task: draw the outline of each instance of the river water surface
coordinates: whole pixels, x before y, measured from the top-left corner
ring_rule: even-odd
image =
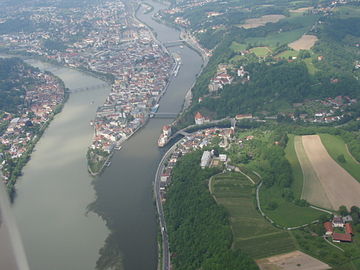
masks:
[[[30,161],[24,169],[24,176],[18,180],[14,209],[31,268],[35,270],[92,270],[99,259],[99,269],[105,269],[109,266],[119,266],[114,261],[121,258],[121,268],[128,270],[155,270],[157,266],[157,234],[158,230],[153,193],[154,175],[163,152],[157,146],[157,140],[163,125],[170,123],[172,119],[159,119],[153,118],[138,132],[124,144],[123,148],[112,157],[112,163],[101,176],[97,177],[93,182],[86,169],[86,151],[94,132],[88,122],[94,117],[96,106],[103,104],[109,88],[101,88],[94,91],[72,93],[62,112],[53,121],[37,145]],[[161,100],[159,112],[178,113],[181,109],[185,95],[195,80],[201,68],[202,58],[195,52],[184,45],[184,48],[176,47],[168,49],[181,55],[182,65],[177,76],[173,78],[166,93]],[[99,84],[99,80],[70,69],[45,66],[38,62],[31,63],[47,69],[62,78],[69,89]],[[179,40],[179,32],[152,20],[151,16],[164,6],[156,2],[149,1],[155,10],[148,14],[144,14],[141,8],[138,13],[138,18],[152,27],[161,42]],[[85,214],[89,205],[92,211],[86,216]],[[92,212],[99,214],[104,220]]]

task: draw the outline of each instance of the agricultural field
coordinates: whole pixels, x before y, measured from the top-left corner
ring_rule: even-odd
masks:
[[[245,176],[239,173],[226,173],[214,177],[211,182],[211,190],[217,202],[225,207],[229,213],[230,217],[231,225],[234,236],[234,247],[244,251],[254,258],[261,258],[295,250],[295,245],[288,232],[276,228],[263,218],[256,209],[255,202],[255,187]]]
[[[360,182],[360,164],[349,152],[346,145],[343,140],[339,137],[328,134],[320,134],[319,136],[327,151],[334,160],[348,172],[358,181]],[[344,160],[339,161],[339,156],[343,155],[344,159]]]
[[[277,22],[282,19],[286,17],[285,16],[280,14],[271,14],[269,15],[265,15],[261,17],[257,18],[255,18],[247,19],[244,24],[238,26],[241,27],[242,27],[246,29],[255,28],[266,25],[268,23],[273,23]]]
[[[237,42],[234,41],[234,43],[233,41],[230,47],[231,51],[232,49],[233,51],[238,53],[244,50],[246,50],[246,46],[247,47],[245,44],[241,44]]]
[[[296,199],[300,199],[301,197],[303,186],[303,175],[301,167],[298,160],[297,155],[295,151],[295,141],[298,141],[298,137],[291,134],[288,134],[288,141],[285,150],[286,157],[290,164],[292,169],[293,177],[292,190]]]
[[[303,207],[296,205],[292,202],[286,200],[283,196],[283,188],[282,188],[275,185],[269,188],[262,187],[260,191],[260,200],[261,206],[266,215],[268,215],[273,221],[281,226],[288,228],[289,227],[295,227],[310,223],[318,219],[318,218],[324,213],[306,206]],[[276,209],[270,209],[269,207],[270,203],[276,203],[277,205]]]
[[[264,57],[271,54],[271,50],[267,47],[255,47],[249,50],[254,53],[256,56],[260,57]]]
[[[316,172],[313,167],[305,152],[302,142],[301,136],[295,136],[293,144],[294,145],[296,154],[302,170],[303,182],[303,186],[301,194],[301,198],[306,200],[313,205],[328,209],[332,209],[332,206],[321,183],[321,182],[317,176]]]
[[[292,14],[289,18],[283,19],[291,23],[301,24],[303,26],[290,31],[286,31],[280,32],[278,31],[269,33],[266,37],[260,37],[248,38],[243,42],[247,44],[266,46],[270,47],[270,49],[276,49],[279,45],[284,44],[288,44],[297,40],[301,38],[303,34],[310,30],[313,25],[317,20],[317,16],[312,15],[302,16],[298,14]]]
[[[357,17],[359,17],[360,15],[360,10],[359,8],[355,8],[352,6],[340,6],[335,9],[335,11],[340,18]]]
[[[289,47],[297,51],[302,50],[310,50],[314,45],[318,39],[316,36],[312,35],[302,35],[301,38],[295,41],[288,44]]]
[[[292,10],[288,10],[292,13],[299,13],[301,14],[310,10],[314,8],[312,7],[304,7],[302,8],[294,9]]]
[[[355,180],[350,174],[331,158],[321,141],[320,137],[317,135],[309,135],[305,136],[302,136],[302,143],[307,157],[316,174],[319,179],[324,190],[330,202],[332,209],[337,210],[342,204],[349,208],[355,205],[360,207],[360,183]]]
[[[298,56],[298,52],[293,50],[287,50],[285,51],[280,53],[275,56],[275,57],[289,59],[289,57],[296,57]]]
[[[257,262],[261,270],[279,270],[284,269],[284,266],[286,266],[286,270],[325,270],[330,269],[330,266],[300,251],[296,251],[285,254],[282,254],[259,260]]]

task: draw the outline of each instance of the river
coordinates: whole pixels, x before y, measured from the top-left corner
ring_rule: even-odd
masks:
[[[96,260],[100,269],[107,269],[111,266],[117,269],[134,270],[155,270],[157,266],[157,234],[158,230],[155,204],[153,196],[153,184],[155,172],[163,151],[157,147],[157,140],[163,125],[168,124],[173,120],[152,118],[145,126],[123,145],[122,149],[114,154],[111,167],[106,168],[104,173],[93,180],[87,173],[85,154],[94,132],[88,123],[94,116],[96,107],[104,102],[109,89],[102,88],[95,91],[72,93],[61,114],[56,116],[37,145],[31,159],[24,169],[24,176],[20,178],[17,184],[17,196],[13,206],[31,269],[38,270],[84,270],[95,269]],[[185,94],[192,85],[201,69],[202,59],[196,52],[185,46],[169,48],[170,52],[175,52],[181,56],[182,62],[178,75],[174,77],[160,103],[159,112],[177,113],[181,110]],[[71,69],[58,68],[32,60],[32,64],[51,71],[62,79],[68,88],[75,88],[99,84],[99,80]],[[148,1],[155,9],[146,15],[141,8],[138,13],[138,18],[153,28],[161,42],[179,40],[179,32],[152,20],[150,16],[164,6],[160,3]],[[91,211],[85,216],[88,206]]]

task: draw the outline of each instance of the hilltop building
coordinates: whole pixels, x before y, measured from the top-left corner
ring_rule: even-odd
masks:
[[[195,119],[195,123],[196,125],[200,125],[204,124],[205,120],[205,117],[199,112],[197,112],[194,118]]]

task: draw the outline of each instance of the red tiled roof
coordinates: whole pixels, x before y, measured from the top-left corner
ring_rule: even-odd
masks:
[[[337,233],[333,233],[333,240],[339,241],[350,242],[352,241],[352,238],[350,234]]]
[[[201,114],[200,112],[197,112],[195,116],[195,119],[203,119],[204,118]]]
[[[347,234],[353,234],[353,232],[352,227],[350,223],[346,223],[345,226],[345,230]]]
[[[329,222],[326,222],[323,224],[326,230],[326,231],[331,232],[335,231],[333,229],[332,223],[328,221]]]

